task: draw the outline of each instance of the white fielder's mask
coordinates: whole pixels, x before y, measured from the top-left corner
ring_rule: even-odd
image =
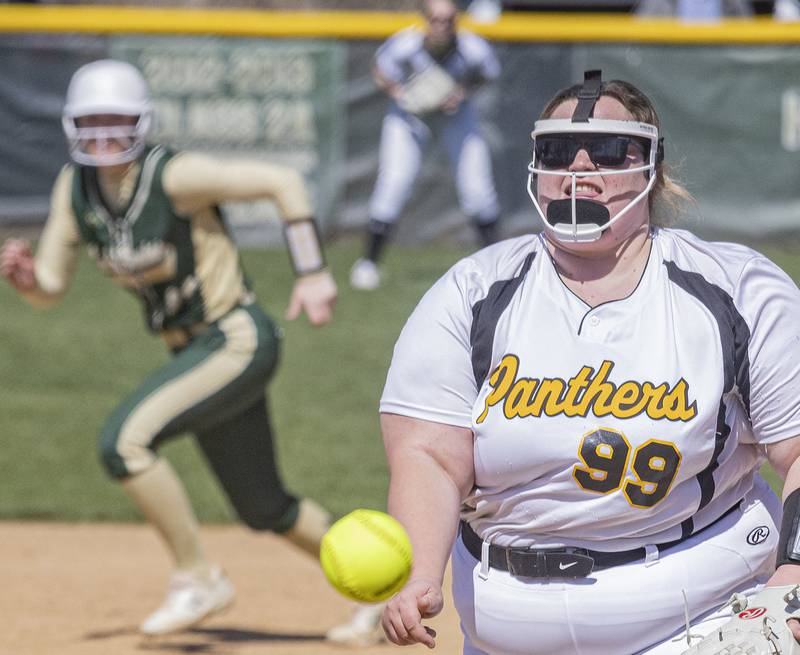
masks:
[[[62,125],[69,144],[71,159],[80,164],[90,166],[109,166],[127,163],[135,160],[143,151],[151,124],[153,111],[146,82],[140,72],[132,65],[126,62],[108,59],[96,61],[83,66],[73,75],[68,88],[66,102],[62,115]],[[136,122],[131,125],[124,124],[98,127],[79,127],[77,119],[99,115],[113,115],[136,117]],[[104,152],[105,146],[112,142],[121,145],[123,150]],[[92,141],[96,146],[96,152],[89,152],[87,146]]]
[[[533,141],[533,157],[528,169],[527,191],[547,231],[560,241],[576,243],[596,241],[612,225],[629,211],[634,205],[647,197],[656,182],[656,167],[663,158],[663,142],[655,125],[640,122],[591,118],[593,107],[600,95],[600,71],[588,71],[575,111],[571,119],[545,119],[537,121],[531,134]],[[592,200],[576,198],[576,189],[581,179],[598,176],[620,175],[644,173],[648,180],[644,189],[612,217],[606,205]],[[539,203],[533,181],[540,175],[552,175],[571,178],[570,198],[550,201],[546,216]],[[580,150],[586,150],[597,171],[567,171]],[[631,147],[642,150],[644,164],[631,166],[628,160]]]

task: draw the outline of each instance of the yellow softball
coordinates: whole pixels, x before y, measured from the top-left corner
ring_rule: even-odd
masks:
[[[347,597],[360,602],[375,603],[387,599],[402,588],[409,576],[412,564],[412,547],[403,526],[394,518],[382,512],[365,509],[357,509],[335,522],[323,537],[320,549],[320,561],[326,577],[336,590]]]

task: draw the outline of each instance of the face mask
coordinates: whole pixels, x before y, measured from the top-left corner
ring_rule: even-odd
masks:
[[[590,242],[599,239],[603,232],[646,196],[654,186],[656,165],[663,157],[663,149],[656,126],[639,122],[589,118],[584,122],[574,122],[569,119],[549,119],[537,121],[532,136],[534,144],[532,161],[528,167],[529,172],[527,190],[545,226],[557,239],[567,242]],[[645,189],[613,216],[603,204],[591,200],[575,198],[578,180],[588,177],[643,173],[649,178]],[[534,180],[541,175],[553,175],[571,178],[570,198],[550,201],[546,217],[540,206],[534,188]],[[600,170],[578,172],[568,170],[581,150],[585,151],[596,168]]]

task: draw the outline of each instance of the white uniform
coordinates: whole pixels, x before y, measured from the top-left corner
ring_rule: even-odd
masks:
[[[683,626],[684,592],[690,617],[702,617],[738,590],[748,591],[767,578],[773,564],[780,504],[756,479],[764,445],[800,435],[800,291],[780,269],[758,253],[740,245],[705,242],[684,231],[655,228],[649,258],[640,283],[628,298],[591,308],[569,291],[557,274],[541,236],[528,236],[499,243],[457,263],[423,298],[398,339],[380,410],[472,429],[476,487],[464,505],[462,517],[486,543],[518,547],[574,547],[617,552],[646,546],[649,559],[597,571],[577,580],[519,578],[476,561],[458,539],[453,556],[454,594],[465,634],[465,652],[620,654],[647,651],[676,633]],[[653,653],[681,653],[685,642],[668,642]],[[685,539],[660,555],[654,545]]]
[[[385,223],[393,223],[408,199],[420,168],[423,151],[433,134],[440,136],[450,159],[462,212],[478,222],[491,222],[497,219],[499,210],[492,174],[490,151],[481,133],[471,101],[467,98],[453,114],[434,112],[421,117],[404,112],[394,100],[383,122],[379,158],[379,173],[370,203],[370,218]],[[468,89],[482,82],[496,79],[500,72],[500,65],[489,43],[475,34],[458,31],[455,48],[437,63],[458,83]],[[376,52],[375,65],[386,78],[398,84],[404,84],[415,74],[427,68],[435,61],[423,46],[424,33],[416,28],[409,28],[390,37]]]

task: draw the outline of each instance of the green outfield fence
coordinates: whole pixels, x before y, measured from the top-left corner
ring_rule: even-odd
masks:
[[[240,155],[264,157],[299,169],[309,182],[319,222],[326,237],[361,229],[368,219],[368,203],[377,168],[378,139],[387,100],[371,81],[370,66],[377,45],[392,33],[422,20],[417,13],[378,11],[293,11],[91,5],[0,5],[0,224],[41,224],[47,210],[50,183],[67,156],[58,116],[69,75],[86,61],[107,56],[125,59],[141,68],[151,86],[158,117],[156,139],[180,149],[199,149],[223,156]],[[632,14],[505,12],[493,23],[476,23],[465,13],[460,24],[492,40],[503,65],[501,77],[474,98],[490,144],[506,236],[530,229],[532,210],[524,187],[531,153],[528,135],[538,113],[552,93],[579,79],[586,68],[602,68],[605,78],[627,79],[644,90],[660,109],[669,162],[696,197],[701,232],[728,235],[782,234],[800,228],[800,156],[800,23],[775,22],[770,18],[728,18],[712,23],[688,24],[675,19],[643,17]],[[410,244],[447,236],[466,243],[472,236],[453,194],[447,160],[438,151],[424,162],[415,192],[398,227],[397,239]],[[269,207],[230,207],[229,219],[237,238],[250,245],[282,242]]]

